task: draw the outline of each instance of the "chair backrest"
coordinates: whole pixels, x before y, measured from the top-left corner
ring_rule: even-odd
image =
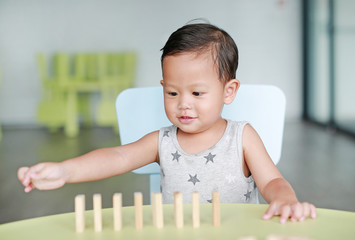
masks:
[[[276,165],[279,161],[281,154],[286,102],[285,95],[279,88],[269,85],[254,85],[242,84],[237,93],[236,98],[233,103],[224,107],[222,114],[223,118],[234,120],[246,120],[254,127],[259,134],[270,156]],[[116,100],[116,108],[121,144],[126,144],[138,140],[146,134],[153,131],[158,130],[162,127],[171,125],[165,114],[163,99],[163,89],[160,87],[135,88],[127,89],[120,93]],[[160,170],[158,165],[154,163],[138,169],[132,172],[140,174],[159,174]]]

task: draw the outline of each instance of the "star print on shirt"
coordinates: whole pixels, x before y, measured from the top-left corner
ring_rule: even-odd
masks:
[[[246,197],[246,201],[248,201],[248,198],[250,200],[251,191],[247,191],[247,193],[243,195]]]
[[[203,157],[207,159],[206,164],[210,161],[213,163],[215,162],[213,160],[216,155],[212,155],[211,152],[206,156]]]
[[[188,181],[188,182],[192,182],[195,186],[196,182],[200,182],[201,181],[197,178],[197,174],[194,175],[196,176],[193,176],[189,174],[190,178]]]
[[[229,174],[225,176],[225,178],[228,182],[229,184],[237,182],[236,181],[237,176],[233,175],[229,173]]]
[[[178,152],[177,150],[175,153],[171,153],[173,157],[172,161],[177,160],[178,163],[179,161],[179,157],[181,156]]]
[[[169,131],[164,131],[163,137],[166,137],[164,136],[169,137]]]

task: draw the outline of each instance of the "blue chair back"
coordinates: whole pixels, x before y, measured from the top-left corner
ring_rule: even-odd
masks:
[[[256,130],[260,136],[271,158],[276,165],[279,162],[281,154],[286,104],[286,99],[284,94],[279,88],[269,85],[257,85],[241,84],[235,99],[232,104],[225,106],[222,113],[223,118],[240,121],[248,121]],[[164,107],[163,90],[161,86],[158,87],[135,88],[127,89],[120,93],[116,100],[116,108],[121,144],[127,144],[136,141],[148,133],[158,130],[162,127],[171,125],[165,114]],[[133,172],[139,174],[150,174],[150,192],[160,192],[160,169],[158,164],[153,163],[135,170]]]

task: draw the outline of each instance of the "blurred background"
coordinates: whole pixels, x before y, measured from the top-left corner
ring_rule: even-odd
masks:
[[[161,49],[171,33],[193,19],[203,18],[227,31],[235,41],[239,49],[240,61],[236,77],[244,84],[274,84],[284,91],[287,101],[283,153],[278,167],[285,177],[293,185],[300,200],[312,202],[321,207],[355,211],[354,171],[355,167],[355,67],[355,15],[355,2],[351,0],[218,0],[175,1],[101,0],[51,1],[39,0],[0,0],[0,198],[0,223],[57,213],[73,211],[74,196],[79,193],[87,193],[87,205],[91,206],[91,195],[96,192],[102,193],[104,207],[111,207],[111,197],[114,192],[123,192],[124,205],[132,205],[133,192],[143,191],[146,205],[149,201],[147,177],[131,173],[94,183],[72,184],[57,190],[24,194],[22,187],[16,178],[17,167],[45,161],[59,161],[85,153],[96,148],[120,145],[113,105],[115,96],[126,87],[157,86],[162,78],[160,64]]]

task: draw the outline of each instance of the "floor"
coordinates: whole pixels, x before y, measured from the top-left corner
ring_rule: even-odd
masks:
[[[78,194],[86,194],[86,204],[90,209],[93,203],[91,198],[94,193],[102,193],[103,207],[112,207],[112,193],[123,192],[123,206],[132,205],[134,192],[143,192],[144,204],[149,204],[148,177],[130,173],[104,180],[90,183],[69,184],[58,190],[46,191],[36,191],[26,194],[17,179],[16,172],[20,166],[29,165],[44,161],[59,161],[82,154],[97,148],[115,146],[119,144],[118,136],[109,128],[102,128],[82,129],[78,138],[66,138],[62,132],[50,133],[44,129],[14,129],[4,128],[0,148],[0,224],[13,221],[47,215],[68,212],[72,212],[74,208],[74,197]],[[329,131],[309,123],[301,122],[287,122],[285,127],[282,157],[278,167],[283,175],[293,186],[300,201],[308,201],[314,203],[316,207],[355,211],[355,139],[337,132]]]

